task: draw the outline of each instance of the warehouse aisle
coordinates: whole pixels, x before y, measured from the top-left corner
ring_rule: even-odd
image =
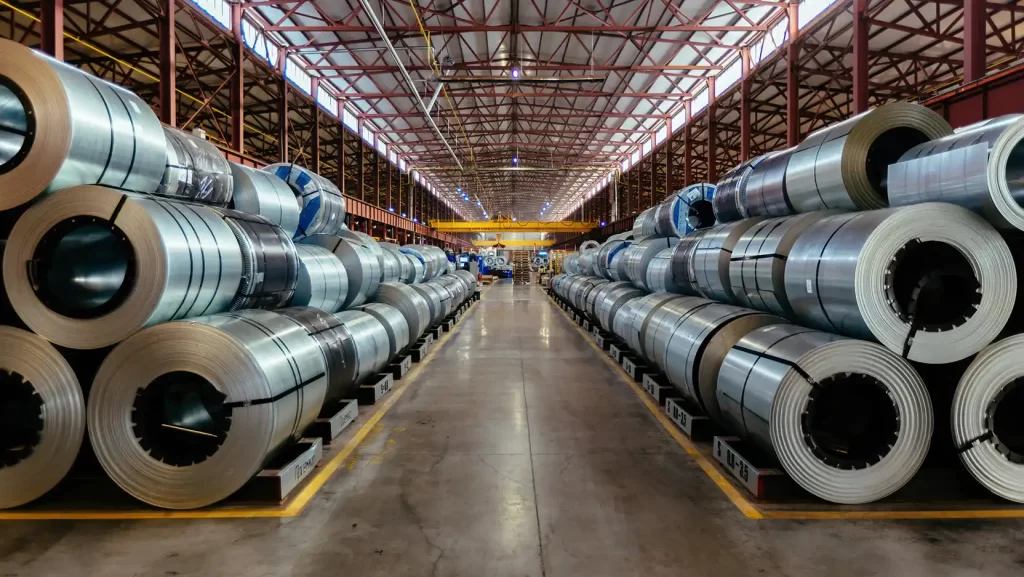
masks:
[[[0,523],[0,575],[152,575],[422,577],[427,576],[506,577],[736,575],[1019,575],[1024,562],[1020,555],[1021,521],[943,522],[755,521],[744,518],[685,452],[662,429],[638,398],[539,288],[496,285],[484,298],[343,467],[297,519],[271,519]]]

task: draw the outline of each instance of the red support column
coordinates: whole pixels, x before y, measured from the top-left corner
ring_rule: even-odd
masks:
[[[985,75],[986,67],[986,15],[985,0],[964,0],[963,30],[964,52],[963,80],[965,84],[978,80]]]
[[[320,147],[320,121],[319,107],[314,101],[313,105],[312,118],[313,122],[312,126],[310,139],[311,143],[311,151],[310,170],[320,175],[321,168]]]
[[[339,126],[338,156],[337,157],[338,169],[336,175],[336,185],[344,196],[346,192],[345,181],[346,149],[347,131],[344,126]]]
[[[792,147],[798,145],[800,138],[799,101],[799,93],[797,81],[797,61],[799,56],[798,37],[799,30],[798,25],[798,5],[796,0],[791,0],[788,9],[789,38],[786,49],[787,53],[786,76],[787,126],[787,146]]]
[[[868,84],[869,80],[868,67],[868,45],[869,41],[868,0],[854,0],[853,17],[853,99],[854,115],[868,110]]]
[[[713,183],[717,182],[717,122],[715,117],[717,112],[717,102],[715,96],[715,77],[709,77],[707,81],[707,87],[709,98],[707,113],[707,167],[706,182]]]
[[[630,173],[628,170],[623,174],[623,178],[625,183],[625,212],[623,216],[629,216],[633,214],[631,210],[631,186]]]
[[[649,194],[650,204],[647,206],[654,206],[659,200],[657,197],[657,177],[656,179],[658,161],[657,163],[657,151],[654,147],[653,136],[652,134],[652,150],[650,156],[650,190]]]
[[[669,125],[667,132],[667,136],[664,142],[665,160],[665,171],[664,190],[666,199],[670,195],[673,190],[673,172],[674,168],[673,163],[674,156],[673,149],[674,140],[672,131]]]
[[[278,131],[278,147],[279,149],[278,160],[285,163],[289,162],[288,136],[289,132],[288,127],[289,122],[288,97],[288,81],[282,77],[279,83],[280,90],[277,105]]]
[[[59,61],[64,61],[64,45],[63,41],[64,23],[63,0],[41,0],[40,11],[41,50]]]
[[[160,69],[159,87],[160,121],[172,127],[176,127],[176,51],[175,0],[161,0],[160,4],[162,9],[159,25],[159,47]]]
[[[229,88],[230,94],[231,117],[230,121],[231,129],[231,146],[236,152],[244,153],[244,64],[245,48],[241,33],[242,9],[241,4],[232,4],[232,19],[234,35],[234,43],[231,48],[232,58],[235,65],[234,75],[231,80]]]
[[[684,187],[689,186],[694,183],[693,174],[692,151],[692,134],[691,123],[688,122],[684,128]]]
[[[748,161],[751,155],[751,114],[750,91],[752,81],[750,77],[751,61],[749,47],[744,47],[741,52],[742,64],[742,74],[740,82],[740,162]]]

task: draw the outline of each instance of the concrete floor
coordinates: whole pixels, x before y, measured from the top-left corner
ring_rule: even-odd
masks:
[[[538,288],[496,285],[483,300],[345,466],[298,518],[198,521],[0,522],[0,577],[29,575],[166,576],[455,576],[476,577],[531,576],[828,575],[832,577],[877,575],[909,577],[1024,575],[1024,523],[1016,521],[758,521],[746,519],[665,432],[631,390],[609,368]]]

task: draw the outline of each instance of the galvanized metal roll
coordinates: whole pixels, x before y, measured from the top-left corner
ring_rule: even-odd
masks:
[[[375,293],[380,283],[380,262],[369,246],[352,238],[347,239],[328,235],[314,235],[300,240],[298,244],[307,244],[319,246],[326,248],[335,254],[341,261],[347,273],[348,283],[348,292],[341,308],[348,308],[365,303]]]
[[[920,144],[949,135],[953,131],[943,118],[928,108],[915,103],[897,102],[884,105],[814,132],[796,147],[789,160],[786,171],[786,190],[791,206],[799,213],[830,209],[869,210],[887,207],[887,171],[890,164],[897,162],[904,153]]]
[[[447,293],[448,297],[444,302],[445,306],[443,318],[451,314],[455,309],[459,305],[468,298],[468,291],[462,281],[450,275],[445,275],[429,282],[435,285],[439,290]]]
[[[317,417],[327,393],[326,365],[322,352],[303,324],[276,312],[251,310],[162,324],[137,333],[118,345],[103,362],[94,380],[87,404],[89,435],[98,460],[111,479],[135,498],[157,507],[172,509],[193,509],[216,503],[238,490]]]
[[[166,165],[162,180],[156,191],[159,195],[224,207],[231,202],[233,191],[233,179],[231,166],[218,149],[205,139],[191,135],[170,127],[163,126],[166,142]]]
[[[634,240],[638,241],[648,237],[658,235],[657,228],[657,212],[658,206],[656,205],[641,212],[635,217],[632,231]]]
[[[613,281],[598,287],[595,297],[595,316],[598,323],[604,330],[613,332],[613,322],[620,308],[627,302],[645,296],[644,292],[636,288],[629,281]]]
[[[374,316],[360,310],[347,310],[339,312],[334,315],[349,332],[356,349],[356,384],[360,385],[367,382],[384,370],[389,360],[390,340],[385,326]]]
[[[477,290],[477,280],[475,276],[467,270],[461,269],[454,272],[453,274],[462,279],[466,285],[468,293],[468,296],[472,296]]]
[[[573,252],[564,257],[562,265],[563,270],[570,274],[580,274],[580,269],[578,261],[579,257],[579,252]],[[488,266],[494,266],[489,264]]]
[[[786,172],[790,157],[796,147],[782,151],[772,152],[761,157],[756,164],[752,166],[752,171],[747,178],[743,191],[745,198],[744,204],[748,216],[788,216],[796,212],[790,203],[786,187]]]
[[[610,282],[606,279],[595,277],[590,277],[588,281],[580,292],[580,309],[585,312],[590,319],[596,321],[596,293],[598,288]]]
[[[296,240],[318,234],[337,235],[343,228],[346,212],[345,200],[339,189],[330,181],[315,173],[293,163],[277,163],[266,166],[263,170],[275,175],[288,184],[301,207],[298,225],[293,235]]]
[[[413,285],[408,285],[422,295],[427,302],[430,312],[430,320],[427,327],[433,326],[441,322],[448,315],[448,302],[451,298],[450,294],[446,291],[441,290],[441,287],[431,283],[421,283]]]
[[[849,339],[792,325],[774,325],[754,330],[739,341],[726,356],[719,373],[717,394],[727,425],[737,434],[750,440],[778,459],[785,471],[805,490],[832,503],[854,504],[872,502],[893,494],[913,477],[925,459],[933,431],[932,403],[925,385],[909,363],[877,344]]]
[[[1024,504],[1024,448],[1020,431],[1020,416],[1024,407],[1024,389],[1021,385],[1024,374],[1024,335],[1015,335],[992,344],[981,351],[962,376],[953,398],[952,411],[952,435],[961,461],[975,479],[993,493],[1005,499]]]
[[[275,309],[287,306],[292,299],[299,277],[299,258],[290,236],[282,228],[262,217],[228,209],[213,209],[223,218],[238,242],[242,260],[242,271],[241,280],[235,296],[228,310],[255,309]]]
[[[717,396],[717,380],[723,360],[732,347],[745,335],[754,329],[774,324],[786,323],[784,319],[772,315],[721,303],[695,303],[691,302],[691,308],[682,313],[666,342],[659,342],[659,353],[664,355],[664,371],[669,381],[688,399],[703,409],[708,416],[720,423],[723,419]]]
[[[724,174],[717,184],[716,193],[712,202],[714,216],[718,223],[725,223],[740,220],[751,216],[746,206],[746,188],[754,167],[764,159],[765,154],[748,160],[739,164]]]
[[[579,251],[581,251],[599,248],[600,244],[597,240],[587,240],[582,242],[579,247]]]
[[[290,234],[298,228],[300,209],[292,191],[286,183],[274,174],[229,162],[234,184],[230,207],[240,211],[264,217],[276,224]]]
[[[15,224],[4,252],[4,280],[11,304],[28,327],[51,342],[75,349],[93,349],[115,344],[143,327],[163,322],[225,311],[230,306],[241,280],[242,260],[239,246],[228,224],[210,207],[133,194],[98,186],[76,186],[50,195],[27,210]]]
[[[682,237],[696,230],[709,227],[715,225],[716,217],[712,204],[716,193],[716,184],[698,183],[689,186],[670,194],[668,198],[657,206],[655,213],[656,224],[655,228],[658,235]]]
[[[647,284],[647,269],[653,259],[664,249],[674,247],[679,243],[679,239],[674,237],[652,237],[632,244],[625,249],[623,257],[625,260],[624,265],[628,279],[637,287],[648,292],[652,290]]]
[[[597,268],[596,263],[600,249],[595,248],[591,248],[579,253],[579,259],[578,261],[581,275],[582,274],[593,276],[601,276]]]
[[[388,274],[382,272],[382,278],[382,282],[397,281],[407,283],[414,282],[416,273],[414,267],[411,257],[402,252],[400,247],[397,244],[384,242],[386,243],[379,243],[380,247],[387,253],[389,253],[392,259],[392,266],[396,267],[395,271],[396,277],[390,278]],[[383,280],[387,276],[389,280]]]
[[[85,431],[85,404],[77,376],[71,366],[53,346],[37,335],[14,327],[0,326],[0,488],[0,509],[15,507],[28,503],[46,494],[64,478],[78,455]]]
[[[625,249],[631,243],[628,241],[608,239],[599,249],[594,264],[596,275],[611,280],[625,280],[620,278],[613,278],[613,273],[611,269],[612,261],[615,255]]]
[[[447,258],[444,252],[436,247],[430,245],[416,244],[407,244],[402,247],[403,251],[418,259],[424,265],[424,271],[423,280],[425,281],[433,279],[440,275],[446,266]],[[500,264],[495,260],[493,266]]]
[[[5,79],[0,88],[0,102],[5,130],[0,133],[0,211],[27,203],[40,195],[77,185],[95,184],[150,193],[156,191],[163,175],[166,162],[166,140],[158,119],[146,102],[130,92],[12,41],[1,39],[0,78]]]
[[[646,298],[652,295],[645,295],[645,296],[628,300],[621,305],[612,317],[612,332],[621,340],[626,343],[629,342],[634,317],[638,308]]]
[[[652,292],[661,292],[680,293],[681,289],[675,284],[674,275],[672,268],[672,256],[675,250],[675,247],[661,249],[650,262],[647,269],[646,274],[645,286]]]
[[[664,371],[667,364],[666,354],[668,342],[680,323],[686,318],[688,313],[698,307],[705,306],[714,302],[700,297],[686,296],[661,301],[657,307],[652,308],[643,321],[639,335],[643,348],[645,356],[659,370]]]
[[[387,304],[395,308],[405,317],[411,341],[419,338],[432,323],[431,308],[426,298],[419,292],[407,285],[396,282],[386,282],[381,284],[374,298],[376,302]]]
[[[302,306],[285,308],[275,311],[300,323],[319,346],[325,360],[327,387],[323,407],[328,410],[341,400],[353,397],[358,379],[358,345],[348,328],[332,314],[323,310],[311,307]]]
[[[1000,229],[1024,229],[1024,115],[1014,114],[983,121],[958,129],[954,134],[916,146],[905,153],[898,161],[888,167],[888,196],[890,206],[902,206],[926,202],[947,202],[962,206],[980,214],[990,223]]]
[[[644,349],[644,330],[646,326],[645,322],[651,313],[662,307],[668,302],[674,299],[680,298],[680,295],[665,293],[653,293],[640,298],[635,301],[627,312],[631,312],[632,316],[628,319],[628,323],[620,329],[625,332],[620,336],[633,352],[647,358]]]
[[[687,266],[692,269],[693,283],[700,295],[712,300],[727,303],[737,303],[730,279],[730,260],[734,247],[745,232],[762,221],[761,216],[728,223],[708,229],[697,241]],[[684,256],[680,254],[679,259],[683,260]]]
[[[737,241],[732,251],[729,266],[730,288],[738,305],[765,311],[793,319],[793,312],[786,295],[785,280],[785,267],[792,246],[807,227],[825,217],[839,211],[824,211],[800,215],[764,220],[747,229]]]
[[[379,302],[374,302],[358,306],[354,309],[367,313],[374,317],[383,325],[389,340],[388,361],[394,358],[411,343],[410,326],[402,312],[391,305]]]
[[[700,290],[697,284],[696,273],[694,266],[695,262],[695,250],[703,237],[710,229],[702,229],[682,238],[674,249],[671,267],[674,282],[681,294],[694,295],[701,295]]]
[[[1009,248],[998,232],[981,217],[961,207],[937,202],[907,207],[825,217],[809,226],[793,245],[786,266],[786,295],[800,324],[851,336],[876,340],[889,349],[913,361],[934,364],[954,362],[975,353],[993,341],[1005,325],[1012,310],[1017,287],[1016,273]]]
[[[308,306],[332,313],[342,309],[348,296],[349,286],[347,270],[338,257],[328,249],[313,244],[297,244],[295,248],[299,264],[296,286],[290,305],[295,306]]]

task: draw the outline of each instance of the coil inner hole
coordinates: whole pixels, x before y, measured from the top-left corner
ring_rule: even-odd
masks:
[[[8,78],[0,75],[0,174],[10,171],[19,165],[27,155],[33,144],[35,132],[35,122],[33,108],[24,93]]]
[[[919,330],[927,332],[947,331],[964,324],[974,315],[981,300],[980,284],[969,261],[958,249],[943,242],[915,240],[901,247],[892,260],[886,274],[887,293],[890,306],[904,322],[912,322]]]
[[[29,457],[41,441],[41,436],[44,424],[43,415],[43,402],[32,384],[19,373],[5,369],[0,369],[0,469],[16,465]]]
[[[887,201],[887,178],[889,165],[897,162],[902,155],[912,148],[930,140],[927,135],[916,129],[908,127],[897,127],[888,130],[879,135],[872,143],[868,150],[866,160],[866,172],[870,184],[877,194]]]
[[[224,407],[225,396],[203,377],[187,371],[174,371],[161,376],[137,392],[132,415],[133,430],[140,445],[155,459],[172,466],[182,467],[200,463],[215,455],[223,443],[231,426],[231,411]]]
[[[850,470],[864,469],[878,463],[889,453],[899,434],[900,418],[898,410],[884,385],[874,377],[857,373],[842,373],[820,381],[810,394],[802,418],[802,428],[805,442],[816,457],[826,464],[839,469]]]
[[[996,449],[1010,461],[1017,464],[1024,464],[1024,419],[1020,418],[1024,410],[1024,381],[1017,379],[1003,387],[991,402],[987,410],[988,425],[993,434],[993,443]]]
[[[715,217],[712,202],[705,200],[699,200],[690,205],[688,211],[687,220],[690,226],[694,229],[700,229],[709,227],[715,225]]]
[[[1017,142],[1008,155],[1005,167],[1005,177],[1008,189],[1015,202],[1024,209],[1024,139]]]

